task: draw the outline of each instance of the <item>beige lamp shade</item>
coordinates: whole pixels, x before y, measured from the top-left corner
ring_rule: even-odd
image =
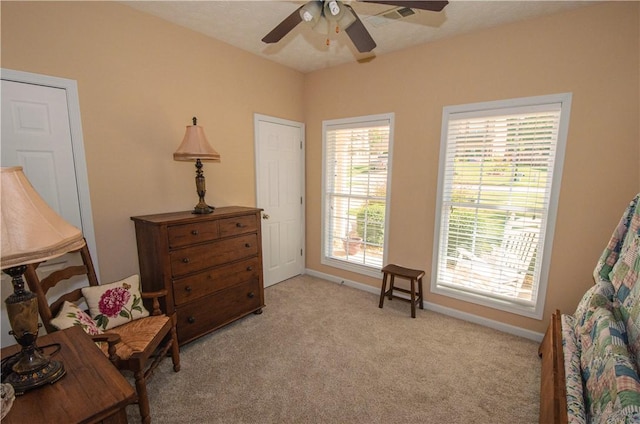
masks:
[[[185,135],[180,145],[173,155],[174,160],[183,161],[193,161],[199,159],[203,161],[208,160],[206,161],[220,162],[220,154],[214,150],[207,140],[202,127],[198,125],[196,118],[193,118],[194,124],[186,127]]]
[[[59,216],[39,195],[25,176],[21,167],[1,168],[0,202],[1,214],[0,220],[1,238],[1,254],[0,263],[1,269],[38,262],[54,258],[81,247],[85,244],[82,232]]]

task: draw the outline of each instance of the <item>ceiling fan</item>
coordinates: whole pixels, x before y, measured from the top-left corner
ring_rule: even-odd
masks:
[[[275,43],[279,41],[301,22],[309,23],[316,31],[326,34],[334,28],[337,33],[341,29],[345,30],[347,34],[359,52],[363,53],[372,51],[377,45],[351,6],[340,0],[313,0],[301,6],[279,24],[261,40],[266,43]],[[449,1],[415,1],[357,0],[368,3],[375,3],[424,10],[439,12],[447,5]],[[327,46],[330,41],[327,37]]]

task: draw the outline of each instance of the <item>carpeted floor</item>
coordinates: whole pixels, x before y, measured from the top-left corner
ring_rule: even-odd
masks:
[[[249,316],[181,348],[181,372],[173,373],[170,359],[163,362],[148,384],[152,423],[486,423],[496,424],[533,423],[538,422],[540,365],[535,342],[429,311],[418,311],[416,319],[410,319],[410,306],[407,302],[387,300],[383,309],[379,309],[376,295],[308,276],[300,276],[265,289],[266,305],[263,314]],[[130,422],[139,422],[139,413],[136,405],[127,408]]]

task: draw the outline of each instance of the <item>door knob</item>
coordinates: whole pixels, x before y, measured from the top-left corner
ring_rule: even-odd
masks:
[[[267,214],[263,213],[263,219],[265,219],[265,220],[270,218],[271,217]]]

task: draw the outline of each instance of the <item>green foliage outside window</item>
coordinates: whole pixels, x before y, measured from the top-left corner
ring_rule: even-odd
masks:
[[[356,211],[357,225],[357,234],[368,244],[377,245],[382,246],[384,241],[385,207],[384,203],[375,202],[371,202],[366,204]]]

